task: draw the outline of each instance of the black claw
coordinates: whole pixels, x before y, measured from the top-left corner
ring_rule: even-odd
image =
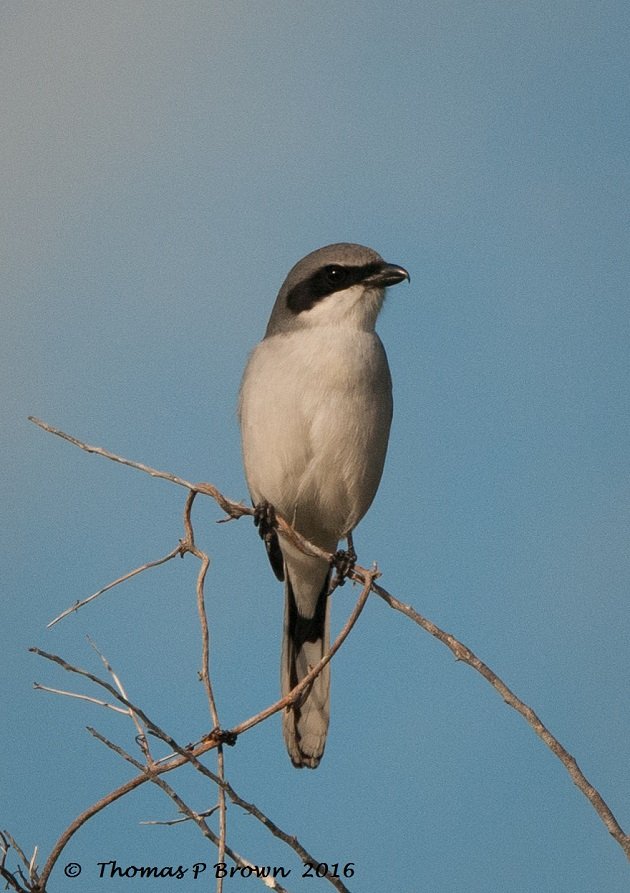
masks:
[[[262,540],[268,543],[275,534],[277,523],[275,509],[270,503],[264,501],[257,504],[254,508],[254,523]]]
[[[356,552],[351,544],[347,550],[337,550],[334,554],[331,561],[331,566],[335,569],[336,573],[335,586],[342,586],[348,576],[354,568],[357,558]]]
[[[212,738],[221,744],[225,744],[231,747],[235,745],[237,740],[237,735],[233,732],[229,730],[225,730],[218,728],[214,728],[207,738]]]
[[[271,566],[276,576],[280,581],[284,581],[284,572],[283,559],[278,539],[276,513],[273,505],[265,501],[262,501],[254,506],[254,523],[258,530],[260,536],[264,543]]]

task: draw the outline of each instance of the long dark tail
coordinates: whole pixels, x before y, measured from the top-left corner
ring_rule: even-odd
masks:
[[[329,648],[329,606],[328,591],[331,572],[327,573],[312,616],[307,618],[299,613],[292,582],[285,566],[285,607],[281,672],[282,694],[286,695],[321,659]],[[319,675],[303,693],[300,701],[283,711],[283,732],[288,752],[294,766],[316,768],[324,752],[329,722],[330,665],[328,663]]]

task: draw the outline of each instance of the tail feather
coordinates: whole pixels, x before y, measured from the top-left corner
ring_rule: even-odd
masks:
[[[285,609],[281,672],[282,694],[286,695],[321,659],[329,648],[329,604],[328,593],[331,572],[327,570],[312,616],[307,617],[300,613],[291,579],[285,565]],[[300,700],[286,709],[283,714],[283,732],[288,752],[294,766],[317,768],[324,751],[329,721],[330,664],[327,664],[319,675],[303,693]]]

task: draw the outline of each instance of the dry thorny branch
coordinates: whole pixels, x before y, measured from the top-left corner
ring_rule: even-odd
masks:
[[[110,701],[35,684],[42,690],[84,699],[127,715],[134,724],[143,760],[137,759],[91,727],[90,733],[136,769],[137,774],[86,809],[60,835],[40,872],[36,864],[36,850],[30,860],[7,831],[0,835],[0,873],[9,888],[20,893],[44,893],[52,871],[63,850],[76,832],[97,813],[147,782],[155,784],[175,803],[182,818],[167,822],[192,821],[217,849],[219,863],[227,856],[238,868],[247,869],[256,877],[256,866],[235,851],[227,842],[226,798],[253,816],[294,851],[303,862],[319,863],[297,839],[282,830],[255,805],[242,799],[226,779],[223,755],[224,744],[232,745],[238,736],[294,702],[334,655],[351,631],[372,592],[445,645],[457,659],[469,665],[486,679],[509,706],[516,710],[562,763],[577,787],[587,798],[610,833],[630,860],[630,836],[625,834],[605,801],[584,775],[575,760],[542,722],[535,712],[515,695],[502,680],[467,647],[377,584],[378,571],[356,565],[349,576],[362,586],[361,593],[346,623],[325,656],[288,695],[229,730],[221,730],[209,672],[209,633],[204,596],[204,583],[209,564],[209,557],[196,547],[191,519],[192,506],[197,493],[212,497],[226,513],[225,521],[253,514],[253,509],[226,498],[211,484],[190,482],[176,476],[121,457],[102,448],[89,445],[35,418],[30,418],[36,425],[82,449],[179,485],[188,491],[184,512],[184,536],[175,549],[160,559],[147,563],[124,575],[87,598],[72,605],[50,622],[51,626],[117,585],[144,571],[187,553],[194,555],[200,563],[196,587],[197,605],[202,637],[202,665],[200,676],[207,698],[212,726],[210,732],[197,742],[182,746],[128,698],[122,684],[105,658],[99,654],[112,683],[68,663],[61,657],[33,648],[33,652],[106,691]],[[165,774],[189,764],[218,789],[218,805],[203,812],[194,811],[164,779]],[[283,518],[278,517],[277,524],[282,533],[306,553],[331,558],[292,529]],[[148,744],[150,735],[164,742],[171,751],[167,756],[155,759]],[[217,772],[213,772],[201,762],[201,756],[212,750],[217,750]],[[325,878],[338,892],[348,889],[339,877],[327,872]],[[284,889],[276,879],[259,877],[268,888],[282,893]],[[6,865],[10,848],[14,851],[18,866],[12,873]],[[219,815],[218,834],[205,821],[216,811]],[[221,893],[223,878],[217,878],[217,892]]]

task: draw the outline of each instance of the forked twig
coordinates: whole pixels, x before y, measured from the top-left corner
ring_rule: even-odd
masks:
[[[32,646],[30,651],[61,666],[64,670],[88,679],[106,690],[118,701],[138,716],[150,731],[169,745],[177,753],[171,758],[142,768],[141,773],[109,793],[81,813],[65,830],[55,844],[42,870],[40,884],[37,893],[44,890],[48,879],[61,853],[72,837],[88,820],[114,802],[146,783],[189,762],[206,776],[211,772],[199,762],[199,757],[220,745],[225,734],[216,729],[198,743],[184,749],[169,735],[150,719],[144,710],[131,702],[109,683],[86,670],[74,666],[58,656]],[[303,691],[322,670],[346,639],[357,620],[367,601],[374,578],[379,574],[376,570],[367,572],[368,579],[348,619],[327,653],[295,687],[283,698],[231,729],[228,734],[234,738],[298,700]],[[225,781],[213,773],[209,776],[221,787],[225,788]]]
[[[152,823],[156,824],[174,824],[183,820],[193,821],[200,829],[204,836],[216,846],[219,851],[222,845],[224,851],[238,867],[255,869],[254,865],[240,855],[217,836],[207,824],[205,819],[215,811],[215,809],[202,813],[192,810],[165,780],[158,776],[151,777],[151,781],[159,787],[171,798],[185,818],[170,822]],[[142,772],[144,768],[142,764],[121,748],[93,728],[87,728],[91,734]],[[278,893],[289,893],[273,879],[264,879],[268,888],[274,890]],[[221,876],[216,880],[222,880]],[[220,858],[219,863],[224,861]]]
[[[19,845],[8,831],[1,831],[0,836],[0,876],[6,881],[6,887],[10,887],[17,893],[29,893],[33,885],[39,882],[39,878],[35,862],[37,851],[36,846],[32,856],[29,860]],[[26,872],[26,876],[19,865],[15,872],[10,872],[6,866],[6,858],[12,847],[15,851]],[[16,872],[20,876],[20,882],[15,876]]]

